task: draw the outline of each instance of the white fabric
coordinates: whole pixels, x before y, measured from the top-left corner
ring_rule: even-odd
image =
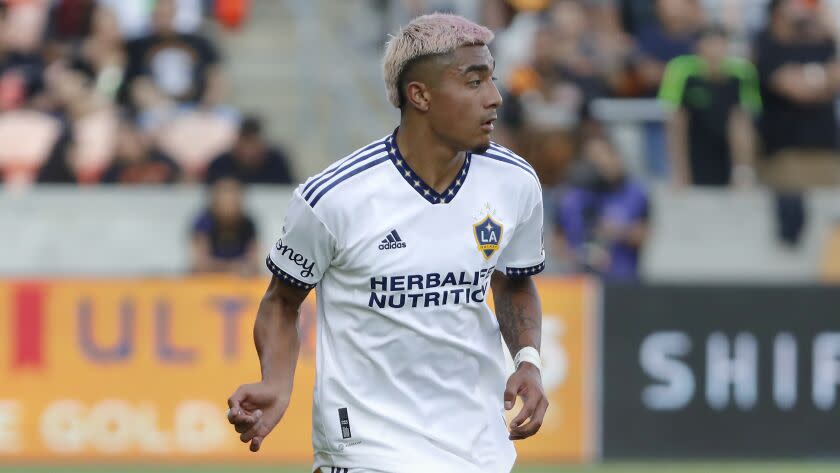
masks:
[[[360,468],[330,467],[325,466],[316,471],[320,473],[391,473],[380,470],[373,470],[365,468]]]
[[[468,158],[469,164],[458,177],[459,189],[448,196],[449,203],[434,204],[425,198],[420,181],[408,181],[397,152],[388,139],[335,164],[295,190],[282,235],[270,253],[269,268],[294,286],[317,284],[317,371],[313,411],[313,443],[315,454],[313,469],[335,466],[399,472],[509,472],[516,454],[509,439],[502,408],[505,379],[503,349],[496,319],[484,300],[493,269],[510,273],[521,265],[542,267],[544,257],[541,241],[542,215],[541,190],[532,169],[524,160],[501,148]],[[487,245],[486,253],[479,250],[479,239]],[[346,422],[342,422],[340,410],[346,409]]]
[[[523,348],[518,352],[514,358],[514,365],[515,369],[518,369],[522,362],[528,362],[534,365],[539,370],[543,369],[542,368],[540,355],[536,348],[528,346]]]

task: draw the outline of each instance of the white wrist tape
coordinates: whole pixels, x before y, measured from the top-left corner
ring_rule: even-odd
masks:
[[[541,371],[541,360],[539,352],[533,347],[528,346],[523,348],[515,355],[514,359],[514,363],[515,369],[518,369],[522,362],[528,362],[533,364],[537,369]]]

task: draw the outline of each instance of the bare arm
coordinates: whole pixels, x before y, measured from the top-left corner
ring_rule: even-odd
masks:
[[[199,234],[193,234],[190,244],[192,259],[192,271],[196,273],[209,272],[212,267],[212,258],[210,254],[208,238],[205,234]]]
[[[192,269],[193,273],[237,273],[254,274],[246,265],[250,264],[250,260],[243,258],[231,260],[227,260],[216,258],[211,254],[209,240],[206,234],[198,233],[193,236],[191,241]]]
[[[228,93],[229,85],[221,65],[217,64],[208,68],[207,75],[206,89],[201,100],[202,105],[209,107],[217,106],[223,103]]]
[[[556,261],[562,262],[565,268],[569,270],[574,270],[578,264],[578,258],[565,235],[562,231],[556,230],[553,234],[552,242],[554,249],[554,257]]]
[[[649,222],[645,221],[641,221],[633,224],[623,233],[620,240],[624,243],[635,248],[641,248],[647,240],[649,233]]]
[[[167,107],[172,106],[174,102],[157,88],[151,79],[146,76],[140,76],[133,80],[129,85],[129,90],[133,103],[138,107],[142,109],[147,109],[157,107]]]
[[[672,171],[672,179],[675,186],[679,188],[690,185],[691,180],[688,151],[688,118],[686,112],[682,109],[677,109],[668,116],[666,125],[667,137],[667,143]]]
[[[278,393],[285,399],[289,399],[291,395],[294,375],[297,361],[300,343],[298,322],[300,307],[309,291],[295,288],[283,283],[274,275],[260,303],[253,332],[254,340],[260,363],[263,383],[277,387]]]
[[[518,278],[510,278],[497,271],[492,275],[491,284],[497,317],[502,336],[513,356],[526,346],[540,349],[541,329],[541,309],[539,297],[534,283],[530,277]],[[532,436],[540,429],[548,406],[548,401],[543,389],[539,369],[531,363],[523,362],[508,380],[504,394],[505,408],[509,410],[513,408],[516,396],[523,399],[523,408],[510,423],[510,440],[519,440]]]
[[[290,402],[300,343],[298,320],[300,307],[309,291],[293,288],[280,281],[277,277],[273,277],[260,303],[254,328],[254,339],[261,366],[262,382],[241,385],[228,400],[229,407],[228,418],[240,435],[240,440],[245,443],[250,442],[250,450],[254,452],[258,451],[262,442],[282,418]]]
[[[541,307],[539,297],[534,282],[530,277],[518,278],[509,278],[500,272],[496,271],[491,280],[491,284],[496,313],[502,336],[513,356],[522,348],[530,346],[540,350],[541,322]]]
[[[840,89],[840,73],[836,62],[825,64],[802,65],[798,64],[786,64],[772,74],[769,81],[770,87],[780,94],[793,101],[804,104],[822,103],[831,100]]]
[[[750,114],[744,108],[736,107],[730,113],[727,129],[729,137],[730,152],[733,159],[732,183],[738,187],[748,187],[753,185],[755,181],[755,134]]]

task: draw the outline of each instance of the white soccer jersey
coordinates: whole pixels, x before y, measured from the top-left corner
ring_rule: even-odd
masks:
[[[503,351],[497,320],[485,301],[494,269],[513,277],[537,274],[544,268],[541,191],[535,172],[524,159],[493,143],[483,154],[469,154],[452,186],[440,195],[428,186],[405,164],[393,134],[364,147],[297,187],[289,207],[282,234],[266,261],[273,274],[296,287],[317,288],[317,370],[313,410],[314,467],[360,468],[396,472],[508,472],[516,456],[503,416],[503,393],[506,381]]]

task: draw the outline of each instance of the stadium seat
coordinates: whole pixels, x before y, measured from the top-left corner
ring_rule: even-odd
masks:
[[[85,183],[97,182],[101,174],[110,163],[114,150],[117,133],[117,122],[115,110],[111,108],[107,108],[81,118],[76,122],[75,131],[75,156],[74,166],[80,182]]]
[[[157,143],[161,150],[173,158],[184,169],[187,180],[198,180],[202,175],[209,161],[232,146],[236,136],[236,127],[231,121],[211,113],[197,112],[179,116],[169,124],[163,126],[157,137]]]
[[[32,182],[39,168],[45,161],[60,132],[60,124],[58,120],[40,112],[25,110],[21,110],[0,114],[0,168],[3,172],[5,183],[12,185],[24,185]]]

